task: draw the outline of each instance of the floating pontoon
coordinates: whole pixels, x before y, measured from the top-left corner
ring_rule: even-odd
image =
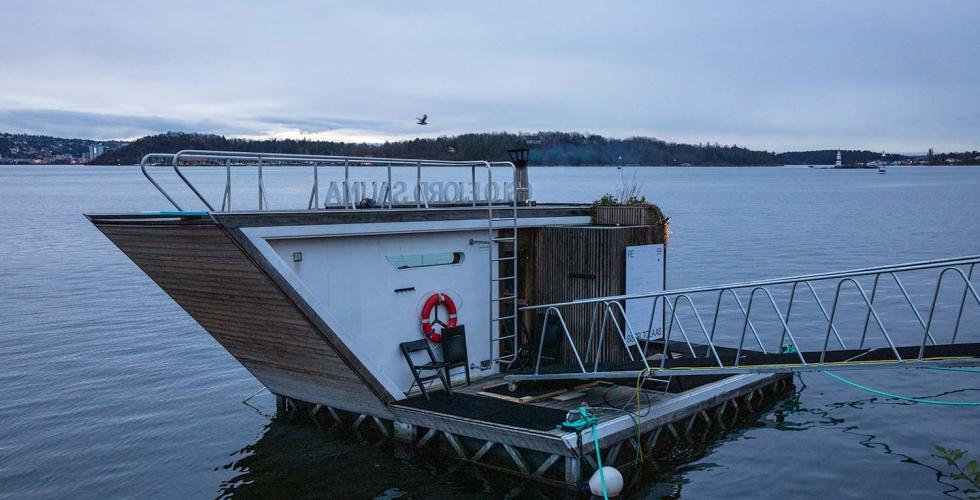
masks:
[[[530,190],[525,151],[514,151],[514,162],[452,161],[201,151],[146,155],[141,165],[143,173],[173,207],[162,212],[87,215],[92,222],[269,390],[277,395],[280,408],[397,435],[420,447],[440,442],[461,459],[559,485],[575,486],[595,468],[593,431],[605,465],[624,466],[699,429],[730,425],[737,412],[758,407],[762,395],[779,393],[789,386],[787,371],[865,366],[972,365],[980,352],[977,345],[955,343],[968,299],[980,302],[971,280],[977,257],[954,259],[707,288],[663,291],[668,221],[656,206],[595,208],[590,205],[534,203]],[[876,301],[882,278],[894,278],[924,333],[919,345],[898,346]],[[826,325],[821,347],[807,350],[791,317],[798,292],[809,292]],[[952,342],[938,341],[939,289],[949,275],[961,279],[963,286]],[[856,290],[869,315],[858,342],[852,346],[835,315],[849,304],[841,294],[845,285]],[[930,309],[919,310],[899,275],[921,271],[939,274]],[[644,280],[626,259],[656,248],[661,271],[649,290],[625,294]],[[571,430],[561,424],[583,404],[600,415],[596,428]],[[818,297],[819,283],[836,284],[837,292],[829,309]],[[780,309],[773,286],[791,286],[788,303]],[[710,328],[702,316],[706,296],[715,303]],[[769,347],[764,339],[774,317],[776,330]],[[874,278],[870,297],[858,280]],[[736,325],[740,335],[723,335],[724,326]],[[769,310],[769,322],[757,315],[761,307]]]

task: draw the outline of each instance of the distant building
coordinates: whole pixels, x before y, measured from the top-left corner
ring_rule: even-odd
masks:
[[[842,167],[842,158],[841,151],[838,151],[836,156],[835,167],[838,168]]]
[[[105,146],[101,144],[90,144],[89,147],[88,158],[90,161],[95,159],[105,153]]]

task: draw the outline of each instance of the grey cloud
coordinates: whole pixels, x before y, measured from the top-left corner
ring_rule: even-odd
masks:
[[[0,130],[15,133],[42,133],[53,136],[104,139],[127,138],[170,131],[189,131],[233,135],[241,135],[259,133],[258,129],[237,126],[212,120],[186,120],[152,116],[141,116],[68,111],[49,109],[14,109],[12,110],[0,110]]]
[[[0,22],[7,43],[0,44],[0,109],[19,110],[0,114],[0,129],[60,135],[123,137],[175,129],[236,135],[309,134],[351,129],[373,137],[398,137],[498,130],[578,130],[617,136],[654,135],[667,140],[714,141],[771,149],[854,147],[897,150],[976,149],[980,126],[980,65],[972,64],[980,39],[980,1],[865,0],[678,2],[639,0],[610,3],[582,1],[414,2],[408,4],[288,0],[261,2],[171,0],[167,2],[37,0],[9,3]],[[413,117],[429,113],[430,126],[415,127]]]
[[[251,117],[251,120],[271,126],[298,130],[304,134],[309,134],[334,130],[346,129],[369,130],[384,132],[399,132],[403,127],[399,124],[384,120],[351,119],[347,118],[314,117],[304,116],[260,116]]]

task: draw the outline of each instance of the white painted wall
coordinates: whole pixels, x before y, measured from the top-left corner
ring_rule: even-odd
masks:
[[[471,239],[486,240],[486,230],[465,230],[460,231],[311,238],[273,239],[266,240],[281,260],[280,266],[289,268],[293,276],[286,276],[317,311],[372,371],[380,370],[384,376],[404,392],[411,386],[413,379],[398,347],[398,343],[422,338],[419,316],[422,304],[430,294],[439,291],[451,295],[458,308],[459,322],[466,325],[468,354],[471,364],[493,358],[487,333],[489,308],[488,245],[470,243]],[[459,264],[397,270],[385,257],[391,255],[449,252],[464,252],[464,260]],[[483,372],[471,368],[471,376],[488,375],[496,372],[495,367]],[[302,252],[302,262],[293,262],[293,252]],[[394,293],[394,289],[415,287],[413,292]],[[463,368],[454,370],[454,381],[463,375]],[[439,356],[438,346],[433,348]]]

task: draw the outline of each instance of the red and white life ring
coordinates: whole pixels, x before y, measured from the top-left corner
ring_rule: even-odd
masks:
[[[441,331],[435,331],[434,325],[438,324],[445,328],[450,328],[456,326],[458,322],[456,305],[449,295],[440,292],[432,294],[424,303],[421,310],[421,327],[424,334],[429,340],[436,343],[441,342]],[[449,314],[446,323],[439,319],[438,308],[440,305],[444,306]],[[435,311],[434,318],[431,317]]]

